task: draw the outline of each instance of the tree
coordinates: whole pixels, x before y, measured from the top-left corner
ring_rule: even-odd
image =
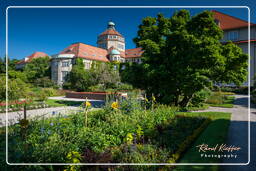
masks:
[[[24,71],[26,74],[29,81],[29,82],[33,83],[36,79],[45,77],[49,77],[50,79],[50,58],[48,57],[39,57],[41,58],[36,58],[32,60],[32,61],[25,65]]]
[[[16,63],[20,60],[14,59],[12,59],[8,58],[8,71],[16,70],[15,69],[16,67]],[[2,58],[0,58],[0,73],[5,73],[6,71],[6,56]]]
[[[8,79],[8,99],[11,100],[19,100],[21,98],[26,98],[27,95],[29,90],[28,85],[21,80],[22,79],[17,78],[15,79]],[[5,76],[1,76],[0,79],[0,101],[4,101],[6,98],[6,78]]]
[[[146,90],[148,94],[154,93],[158,101],[165,103],[178,105],[183,107],[187,106],[190,101],[193,97],[195,93],[209,87],[216,82],[241,84],[246,80],[247,68],[247,55],[242,53],[242,49],[230,42],[224,45],[219,42],[223,36],[223,32],[214,21],[212,12],[205,11],[193,17],[192,18],[187,10],[181,10],[176,12],[171,18],[166,18],[160,13],[156,18],[150,17],[145,18],[139,26],[138,35],[134,40],[137,46],[143,48],[144,52],[140,68],[144,74],[145,83],[140,85]]]
[[[89,71],[86,71],[85,68],[83,61],[81,58],[76,58],[75,64],[73,66],[71,71],[67,76],[67,81],[64,85],[64,88],[72,89],[78,91],[88,91],[88,88],[94,84],[92,77],[92,76]]]
[[[118,70],[118,66],[119,64],[110,63],[94,62],[94,66],[93,64],[90,70],[90,74],[91,73],[93,78],[95,78],[94,84],[96,85],[99,84],[103,85],[103,88],[106,89],[111,88],[115,88],[120,81],[120,78]]]

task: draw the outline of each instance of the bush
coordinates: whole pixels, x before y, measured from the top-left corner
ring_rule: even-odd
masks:
[[[42,77],[44,78],[39,78],[34,81],[34,85],[37,86],[46,88],[47,87],[59,88],[58,87],[49,77]]]
[[[191,100],[190,105],[193,106],[198,107],[202,105],[207,99],[211,94],[211,91],[208,89],[204,89],[194,94],[193,98]]]
[[[27,84],[20,79],[18,78],[14,79],[8,79],[8,99],[11,100],[19,100],[21,98],[26,98],[29,91],[28,84]],[[0,101],[5,101],[6,99],[6,78],[4,77],[0,77]]]
[[[216,92],[212,94],[206,101],[207,103],[212,104],[223,104],[225,99],[223,94],[220,92]]]

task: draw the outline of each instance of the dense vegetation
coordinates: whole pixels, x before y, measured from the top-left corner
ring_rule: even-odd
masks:
[[[75,163],[93,163],[97,162],[102,163],[151,163],[176,162],[202,132],[211,122],[214,117],[219,118],[219,114],[211,115],[201,113],[195,114],[196,115],[177,112],[177,108],[157,104],[153,101],[140,101],[131,94],[128,99],[124,100],[118,99],[110,99],[103,109],[95,111],[88,111],[91,105],[86,102],[83,106],[84,112],[62,116],[58,115],[51,118],[42,118],[27,122],[20,121],[20,123],[9,128],[9,162],[59,162],[64,163],[68,162]],[[68,166],[65,168],[79,170],[94,168],[88,167],[82,168],[78,166]],[[103,166],[102,169],[107,167],[113,170],[118,170],[120,167]],[[133,169],[141,169],[146,166],[138,166]],[[56,166],[54,169],[60,168],[64,169],[65,167]],[[155,166],[151,168],[160,168],[163,166]],[[128,165],[125,169],[129,169]]]
[[[186,107],[193,98],[195,94],[208,87],[209,89],[215,83],[234,83],[239,85],[246,80],[247,70],[247,62],[248,56],[242,52],[241,48],[231,42],[223,44],[219,41],[223,36],[223,32],[215,22],[212,13],[207,10],[192,17],[187,10],[179,10],[170,18],[165,18],[161,13],[156,17],[145,17],[139,27],[137,36],[134,40],[138,48],[142,47],[144,51],[141,65],[127,66],[123,74],[126,78],[123,79],[137,87],[147,90],[147,94],[155,94],[157,101],[167,104],[171,104],[178,106]],[[132,76],[128,76],[131,72]]]
[[[116,89],[120,88],[131,89],[132,87],[128,85],[123,85],[120,80],[119,72],[118,68],[119,64],[111,63],[106,63],[93,61],[91,68],[87,70],[84,69],[85,67],[83,62],[81,58],[77,58],[75,63],[72,68],[71,72],[69,73],[67,77],[67,81],[64,85],[64,88],[73,90],[78,91],[105,91],[109,89]]]

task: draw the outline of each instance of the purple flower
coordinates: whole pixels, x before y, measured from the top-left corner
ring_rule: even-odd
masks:
[[[55,125],[53,124],[55,123],[50,123],[51,126]]]
[[[53,110],[52,115],[55,115],[57,113],[54,111]]]

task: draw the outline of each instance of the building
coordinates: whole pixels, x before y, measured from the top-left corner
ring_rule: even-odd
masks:
[[[54,82],[61,86],[65,81],[66,75],[71,71],[73,62],[75,58],[82,58],[86,69],[90,69],[93,61],[110,62],[116,61],[117,62],[134,62],[141,63],[141,56],[143,52],[141,48],[125,49],[125,39],[115,28],[115,24],[112,22],[108,22],[107,29],[98,36],[97,41],[97,47],[78,42],[70,45],[58,54],[52,56],[51,69],[52,67],[51,77]]]
[[[243,52],[248,54],[248,22],[232,16],[213,10],[215,11],[212,11],[214,14],[215,21],[224,32],[224,36],[221,42],[226,43],[224,42],[231,41],[238,45],[243,51]],[[253,84],[253,78],[256,72],[256,24],[250,23],[250,72],[250,79],[251,87]]]

